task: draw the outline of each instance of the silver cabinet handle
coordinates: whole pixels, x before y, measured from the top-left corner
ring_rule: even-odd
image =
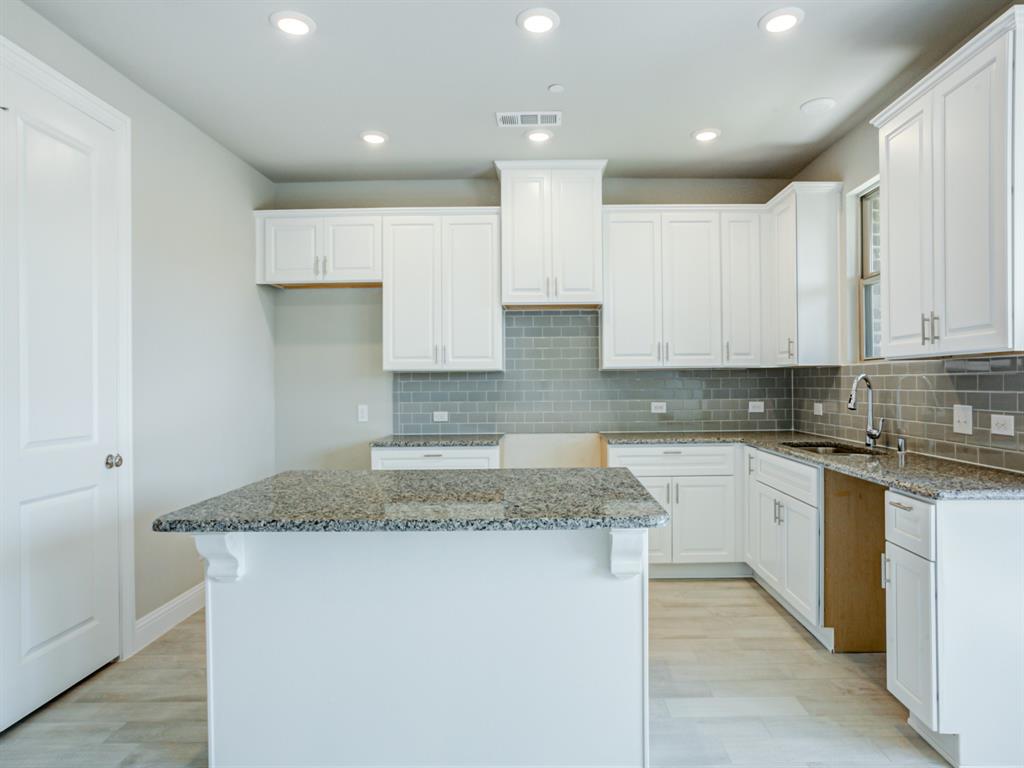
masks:
[[[779,519],[778,508],[778,500],[773,500],[773,522],[777,524]]]
[[[108,454],[105,458],[104,464],[107,469],[120,468],[123,464],[123,457],[119,454]]]
[[[930,313],[931,342],[936,344],[939,340],[939,336],[937,326],[940,317],[933,312]]]
[[[778,517],[778,521],[780,525],[784,523],[784,504],[781,500],[777,503],[779,504]]]
[[[677,504],[679,503],[680,489],[680,488],[678,481],[675,485],[675,503]]]
[[[886,589],[889,582],[888,575],[888,562],[885,553],[881,552],[881,589]]]
[[[753,474],[755,470],[754,465],[754,455],[750,455],[748,458],[748,474]]]
[[[730,342],[726,340],[725,345],[725,357],[726,361],[730,360]]]
[[[554,295],[557,297],[559,294],[559,281],[558,283],[559,278],[556,276],[554,279]]]
[[[551,294],[550,289],[550,277],[545,277],[545,295],[550,298]]]
[[[663,453],[665,455],[678,455],[682,454],[682,450],[664,450]]]
[[[660,363],[662,360],[662,344],[659,340],[656,344],[656,351],[657,361]]]
[[[446,345],[442,345],[441,350],[441,360],[442,364],[447,364],[447,358]]]
[[[794,352],[793,350],[794,342],[792,338],[787,338],[787,355],[791,360],[794,356]]]
[[[424,458],[442,458],[444,454],[440,453],[426,453],[421,456]]]
[[[433,359],[434,364],[438,363],[438,346],[436,343],[434,346]]]
[[[910,505],[896,501],[889,501],[890,505],[898,509],[905,511],[913,511],[913,507]]]
[[[923,346],[927,344],[927,340],[926,325],[928,320],[926,316],[923,312],[921,315],[921,345]]]
[[[666,502],[669,503],[671,502],[671,481],[666,481]]]

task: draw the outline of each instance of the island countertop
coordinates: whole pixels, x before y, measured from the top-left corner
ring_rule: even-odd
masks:
[[[188,533],[515,530],[660,527],[668,523],[668,515],[627,469],[617,468],[578,469],[421,470],[406,471],[328,470],[284,472],[157,518],[152,525],[154,531]]]

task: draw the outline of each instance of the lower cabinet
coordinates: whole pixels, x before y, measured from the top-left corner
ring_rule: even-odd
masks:
[[[454,469],[500,469],[500,448],[496,446],[480,447],[413,448],[393,447],[371,448],[371,466],[373,470]]]
[[[734,476],[721,476],[701,477],[686,476],[673,478],[672,545],[674,563],[713,563],[734,562],[738,560],[735,543],[736,513],[736,481]]]
[[[648,529],[648,560],[650,564],[665,564],[673,562],[673,517],[671,489],[671,478],[661,477],[642,477],[637,479],[661,505],[670,516],[667,526]]]

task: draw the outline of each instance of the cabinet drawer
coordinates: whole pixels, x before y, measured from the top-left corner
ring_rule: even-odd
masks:
[[[887,490],[886,495],[885,526],[885,536],[887,540],[931,561],[935,561],[935,505]]]
[[[450,448],[372,448],[371,453],[372,470],[446,469],[496,469],[500,467],[500,449],[496,446],[483,448],[454,447]]]
[[[664,444],[665,445],[609,446],[607,464],[613,467],[628,467],[636,476],[703,476],[734,475],[736,470],[736,446],[715,446]]]
[[[758,481],[768,486],[814,507],[818,507],[819,497],[819,469],[795,461],[760,451],[756,461]]]

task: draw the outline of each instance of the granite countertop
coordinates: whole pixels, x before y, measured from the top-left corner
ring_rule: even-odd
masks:
[[[668,523],[668,515],[626,468],[593,468],[581,469],[414,470],[408,471],[326,470],[285,472],[155,519],[152,529],[159,532],[303,531],[307,532],[509,530],[660,527]]]
[[[387,447],[400,448],[439,448],[462,447],[489,447],[498,446],[503,434],[458,434],[454,435],[393,435],[370,442],[371,448],[383,448]]]
[[[896,451],[880,449],[880,455],[852,455],[818,454],[783,445],[784,442],[813,441],[844,443],[849,442],[798,432],[682,432],[602,433],[602,438],[610,445],[652,445],[672,443],[739,443],[883,485],[892,489],[927,498],[942,499],[1024,499],[1024,474],[916,454],[907,454],[905,464],[901,468]]]

